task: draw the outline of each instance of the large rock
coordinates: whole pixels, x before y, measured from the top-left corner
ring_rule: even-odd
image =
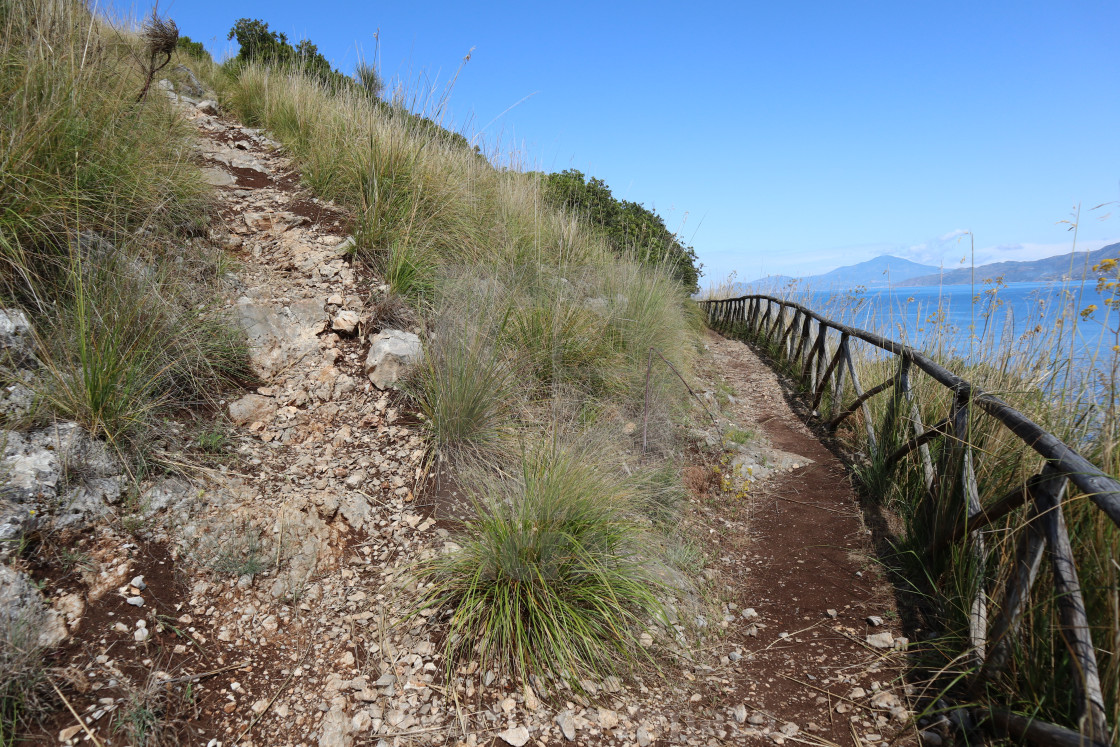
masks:
[[[223,169],[214,167],[208,167],[201,170],[203,181],[212,186],[220,187],[232,185],[236,183],[236,178]]]
[[[394,385],[422,355],[422,346],[418,335],[398,330],[386,330],[372,336],[370,350],[365,363],[365,371],[374,385],[383,390]]]
[[[187,481],[178,477],[165,477],[157,480],[142,493],[140,499],[141,514],[146,518],[166,509],[175,509],[178,514],[186,511],[178,511],[176,507],[181,507],[197,493],[196,489]]]
[[[237,425],[244,425],[259,422],[268,423],[276,413],[277,405],[273,398],[257,394],[248,394],[233,402],[229,406],[229,415],[232,422]]]
[[[115,476],[107,478],[88,478],[81,484],[69,489],[61,496],[56,507],[53,511],[55,528],[82,527],[97,519],[107,516],[110,512],[109,505],[119,502],[122,492],[122,476]]]
[[[270,380],[277,374],[295,364],[308,355],[318,351],[317,335],[326,329],[328,318],[323,300],[307,299],[294,302],[283,308],[241,297],[238,302],[238,318],[247,335],[253,366],[264,380]]]
[[[174,67],[173,71],[184,76],[186,80],[180,84],[181,89],[190,96],[201,97],[205,94],[205,90],[195,74],[191,69],[181,64]]]
[[[360,315],[356,311],[349,309],[342,309],[334,317],[332,321],[332,329],[341,333],[349,335],[355,332],[360,321]]]
[[[502,740],[513,747],[522,747],[530,740],[530,734],[528,730],[525,726],[518,726],[506,730],[498,735]]]
[[[23,649],[27,646],[52,647],[62,642],[68,635],[63,617],[47,607],[41,594],[26,575],[5,565],[0,565],[0,635],[17,649]]]
[[[56,528],[84,526],[109,513],[108,504],[120,500],[123,466],[105,444],[93,438],[78,423],[64,422],[26,433],[11,431],[0,432],[3,447],[0,466],[0,540],[15,540],[34,524],[50,516]]]
[[[0,496],[18,504],[37,504],[56,498],[58,484],[61,477],[61,463],[58,451],[44,448],[36,443],[30,434],[8,431],[4,435],[4,451],[0,466],[0,473],[4,478],[0,490]]]

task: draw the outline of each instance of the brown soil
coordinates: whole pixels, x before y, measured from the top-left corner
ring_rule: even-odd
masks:
[[[722,381],[734,391],[728,410],[743,426],[759,428],[773,447],[812,459],[812,464],[773,477],[739,504],[724,496],[713,505],[711,483],[705,484],[707,525],[723,527],[711,535],[720,558],[726,598],[758,612],[757,626],[732,628],[729,644],[742,646],[749,675],[738,682],[729,702],[743,701],[750,709],[771,715],[777,723],[793,722],[817,738],[833,743],[861,745],[871,742],[912,739],[887,708],[874,708],[867,697],[852,697],[853,690],[889,690],[906,703],[901,679],[905,662],[901,653],[871,648],[865,636],[888,629],[899,634],[898,619],[889,583],[872,558],[870,535],[863,522],[859,502],[843,465],[806,427],[793,412],[774,372],[747,346],[709,332],[707,342],[713,356],[707,375]],[[874,628],[866,620],[872,614],[884,619],[884,626]]]

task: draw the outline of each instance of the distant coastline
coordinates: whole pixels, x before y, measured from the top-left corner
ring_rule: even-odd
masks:
[[[915,287],[949,285],[963,285],[998,279],[1006,284],[1072,281],[1078,282],[1085,278],[1096,280],[1092,267],[1105,259],[1120,257],[1120,243],[1115,243],[1091,252],[1072,252],[1037,260],[999,262],[973,267],[946,269],[917,263],[889,255],[884,255],[865,262],[839,268],[823,274],[805,277],[773,276],[758,279],[748,283],[737,283],[733,288],[744,293],[784,288],[792,284],[814,290],[850,290],[861,286],[868,289],[881,289],[891,287]]]

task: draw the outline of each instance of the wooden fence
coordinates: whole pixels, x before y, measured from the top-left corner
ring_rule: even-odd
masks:
[[[950,485],[966,506],[955,523],[933,543],[942,547],[963,542],[982,570],[987,554],[981,530],[1018,508],[1029,504],[1025,527],[1016,546],[1001,598],[980,587],[970,605],[969,630],[976,682],[990,680],[1008,664],[1013,640],[1047,548],[1059,611],[1060,631],[1071,655],[1070,679],[1080,711],[1077,731],[1005,711],[989,711],[978,715],[998,730],[1038,744],[1067,747],[1111,744],[1096,655],[1061,505],[1069,481],[1120,527],[1120,483],[1008,404],[959,377],[915,349],[880,336],[830,320],[801,305],[766,295],[750,295],[737,298],[701,302],[711,326],[716,329],[737,327],[775,348],[809,392],[813,413],[834,429],[859,410],[862,414],[871,454],[890,466],[917,451],[930,503],[936,494],[935,485]],[[998,421],[1045,460],[1045,467],[1021,488],[988,502],[979,493],[968,430],[974,412]],[[911,386],[911,373],[915,367],[952,392],[952,405],[944,418],[928,428],[923,425]],[[890,379],[865,390],[859,379],[850,349],[856,339],[894,356],[898,363]],[[885,413],[884,431],[901,415],[909,418],[914,434],[889,454],[880,454],[868,400],[889,390],[894,391]],[[928,446],[937,439],[947,440],[940,459],[934,460]],[[824,394],[831,389],[830,413],[819,412]],[[854,398],[844,405],[845,376],[849,377]],[[989,621],[988,604],[999,598],[995,619]]]

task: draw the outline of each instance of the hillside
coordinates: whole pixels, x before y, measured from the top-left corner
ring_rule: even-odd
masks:
[[[557,180],[496,168],[435,118],[380,99],[375,70],[361,83],[333,70],[308,39],[293,46],[264,22],[241,18],[231,32],[242,52],[221,66],[155,15],[138,28],[117,28],[78,1],[17,0],[0,10],[6,169],[0,173],[0,444],[0,745],[354,744],[639,744],[768,738],[777,744],[800,732],[845,739],[851,728],[814,692],[786,684],[755,694],[753,680],[790,670],[843,690],[899,680],[901,655],[865,650],[844,638],[783,640],[808,615],[859,634],[864,606],[886,615],[892,600],[864,587],[858,522],[821,522],[807,547],[775,531],[778,575],[818,583],[811,613],[778,586],[753,583],[767,569],[748,525],[770,484],[795,493],[806,458],[771,447],[753,412],[781,400],[780,387],[757,358],[745,358],[763,388],[700,369],[702,320],[687,294],[695,279],[694,257],[653,212],[571,172]],[[870,740],[908,728],[901,687],[878,691],[878,716],[855,727]],[[811,563],[817,544],[844,548],[822,573]],[[850,495],[828,495],[826,512],[855,509]]]
[[[986,279],[1002,278],[1005,283],[1028,282],[1045,282],[1071,280],[1078,281],[1084,276],[1096,278],[1091,268],[1103,260],[1120,256],[1120,242],[1092,252],[1073,252],[1037,260],[997,262],[972,268],[964,268],[932,273],[911,278],[907,281],[907,285],[920,286],[965,284]]]
[[[738,285],[743,293],[781,288],[795,282],[802,287],[824,290],[829,289],[845,289],[860,286],[871,288],[892,285],[934,272],[938,268],[889,255],[883,255],[857,264],[838,268],[826,273],[796,278],[788,276],[771,276]]]

